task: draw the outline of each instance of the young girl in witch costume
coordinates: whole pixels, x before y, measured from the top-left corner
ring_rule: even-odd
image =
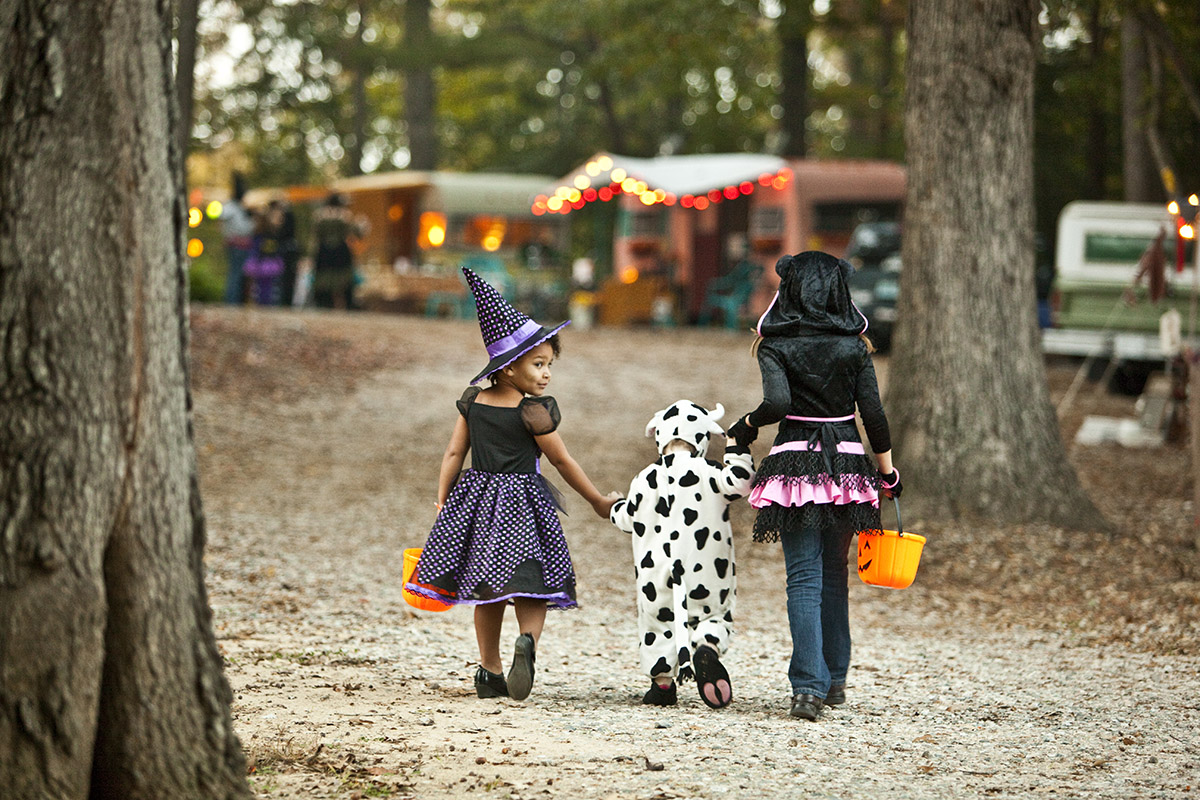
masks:
[[[550,366],[560,349],[557,333],[567,322],[549,330],[510,306],[492,286],[464,267],[464,272],[476,302],[482,334],[491,361],[457,402],[459,414],[440,468],[437,504],[439,512],[408,590],[454,604],[472,605],[481,663],[474,680],[478,697],[527,698],[533,685],[536,646],[543,628],[547,607],[575,608],[575,578],[568,547],[555,509],[560,506],[554,489],[540,473],[540,458],[542,454],[603,519],[618,495],[602,496],[568,452],[557,430],[560,418],[556,400],[544,394],[550,379]],[[519,629],[513,661],[506,680],[501,671],[500,636],[506,605],[514,603]],[[472,454],[472,467],[459,474],[469,449]],[[435,594],[417,584],[428,584],[450,595]],[[490,387],[482,390],[474,384],[490,376]]]
[[[792,689],[791,716],[815,721],[824,706],[844,703],[851,644],[848,614],[848,547],[856,531],[880,529],[879,493],[898,497],[902,489],[898,473],[892,465],[890,435],[865,334],[866,320],[851,300],[846,279],[854,269],[846,262],[821,251],[782,256],[775,268],[782,281],[773,302],[758,323],[757,356],[762,376],[764,399],[757,409],[734,424],[728,433],[740,442],[752,441],[759,427],[780,423],[771,453],[760,463],[748,501],[758,510],[753,539],[782,542],[787,576],[787,608],[793,648],[788,674]],[[856,404],[875,457],[867,457],[855,423]]]

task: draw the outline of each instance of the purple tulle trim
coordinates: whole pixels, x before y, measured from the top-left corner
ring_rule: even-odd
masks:
[[[462,605],[473,606],[512,601],[516,598],[525,598],[545,600],[548,604],[548,608],[567,610],[579,607],[577,601],[566,593],[562,592],[542,594],[519,592],[514,592],[488,599],[476,599],[458,598],[434,591],[413,583],[406,583],[404,589],[420,596],[439,601],[448,605]]]

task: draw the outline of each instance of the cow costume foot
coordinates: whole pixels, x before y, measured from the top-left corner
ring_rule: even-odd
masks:
[[[697,686],[701,698],[710,708],[719,709],[728,705],[732,700],[732,690],[728,672],[720,662],[717,652],[709,646],[700,646],[694,653],[693,662]]]
[[[676,684],[672,681],[668,686],[663,687],[653,682],[651,687],[643,697],[642,703],[647,705],[666,706],[672,706],[677,704],[677,691]]]

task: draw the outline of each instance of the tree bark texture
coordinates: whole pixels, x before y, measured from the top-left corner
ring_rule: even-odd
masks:
[[[182,253],[184,217],[170,38],[172,5],[148,0],[75,3],[64,0],[0,0],[0,252],[0,786],[5,800],[32,798],[227,798],[248,796],[241,750],[231,726],[229,689],[215,642],[202,572],[204,525],[196,475],[187,369],[187,284]]]
[[[890,368],[888,404],[897,459],[911,496],[952,517],[985,517],[1000,521],[1045,521],[1068,527],[1105,527],[1103,519],[1081,489],[1062,442],[1048,390],[1035,315],[1032,144],[1034,50],[1038,7],[1036,0],[913,0],[909,7],[905,133],[909,166],[899,321]]]

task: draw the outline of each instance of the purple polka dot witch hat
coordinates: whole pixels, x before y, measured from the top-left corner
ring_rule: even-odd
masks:
[[[569,321],[552,328],[543,326],[511,306],[494,287],[468,268],[462,267],[463,271],[470,289],[475,299],[482,336],[490,361],[486,368],[470,382],[473,386],[484,378],[510,364],[528,351],[549,338],[567,325]]]

